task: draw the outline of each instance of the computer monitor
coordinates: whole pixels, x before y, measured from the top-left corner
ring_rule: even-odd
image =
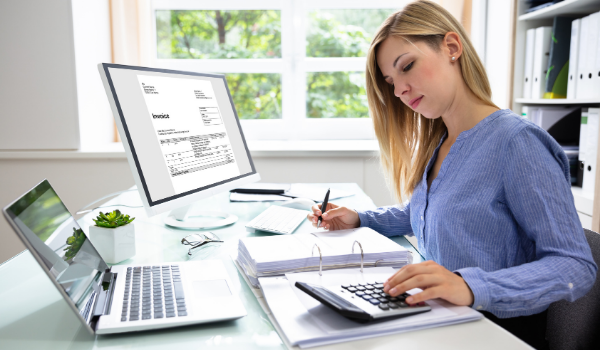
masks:
[[[253,182],[260,181],[260,177],[255,168],[243,134],[233,101],[224,75],[189,72],[101,63],[98,67],[137,188],[148,216],[152,216],[171,210],[165,221],[166,225],[189,229],[202,229],[218,227],[235,222],[238,218],[227,213],[195,213],[194,216],[220,217],[217,221],[193,220],[188,217],[190,206],[198,200]]]

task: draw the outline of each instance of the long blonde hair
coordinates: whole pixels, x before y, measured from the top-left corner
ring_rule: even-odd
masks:
[[[397,200],[401,202],[411,197],[414,189],[421,179],[429,160],[447,129],[441,118],[428,119],[413,111],[394,95],[394,87],[385,81],[376,61],[376,52],[380,44],[390,36],[403,38],[410,42],[425,42],[434,52],[440,52],[442,40],[448,32],[454,32],[458,34],[463,45],[463,52],[459,58],[463,79],[473,94],[486,104],[498,108],[491,100],[491,90],[485,69],[478,56],[463,27],[446,9],[435,3],[425,0],[420,0],[407,4],[405,8],[389,16],[378,30],[372,42],[367,55],[366,78],[366,88],[369,107],[374,124],[374,129],[380,146],[381,160],[388,183],[392,188]]]

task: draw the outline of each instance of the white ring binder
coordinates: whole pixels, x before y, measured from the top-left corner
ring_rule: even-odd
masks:
[[[313,245],[311,256],[315,255],[314,254],[314,248],[317,247],[319,252],[320,257],[319,270],[319,275],[322,276],[322,256],[321,251],[319,246],[315,243],[314,247]]]
[[[360,268],[361,273],[363,272],[363,268],[364,256],[363,249],[361,243],[355,240],[352,247],[352,252],[354,255],[354,248],[357,242],[361,250],[361,270]]]

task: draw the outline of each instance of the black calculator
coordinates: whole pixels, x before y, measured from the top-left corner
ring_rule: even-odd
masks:
[[[302,282],[296,282],[295,286],[317,300],[345,317],[362,323],[408,316],[430,311],[431,307],[423,301],[413,305],[406,304],[405,299],[411,294],[405,293],[394,298],[383,291],[383,283],[379,282],[365,283],[354,283],[331,286],[320,286]]]

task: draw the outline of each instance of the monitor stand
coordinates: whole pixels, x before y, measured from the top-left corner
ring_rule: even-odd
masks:
[[[164,223],[169,226],[183,229],[192,230],[213,229],[229,225],[234,223],[238,220],[237,216],[228,213],[222,212],[202,211],[190,213],[189,211],[192,205],[188,205],[171,211],[168,216],[164,219]]]

